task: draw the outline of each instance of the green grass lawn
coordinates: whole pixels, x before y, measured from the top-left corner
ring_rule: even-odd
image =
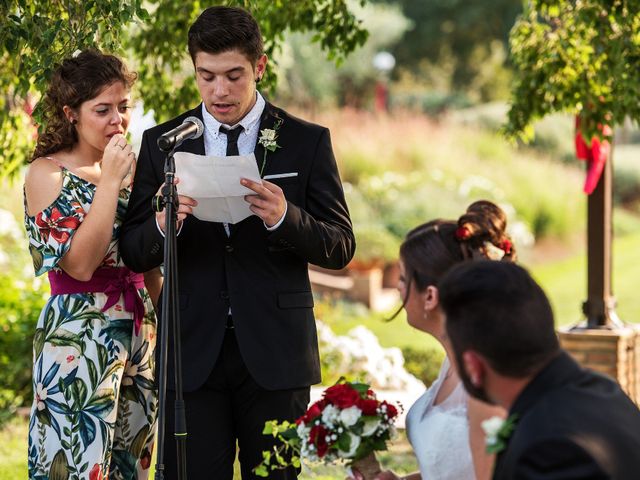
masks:
[[[17,418],[0,431],[0,480],[19,480],[27,478],[27,420],[23,418]],[[381,463],[385,469],[391,469],[400,474],[406,474],[417,470],[417,464],[410,446],[403,431],[399,431],[399,436],[391,446],[389,451],[378,454]],[[344,467],[333,467],[321,465],[315,465],[309,468],[305,467],[300,477],[301,480],[343,480],[346,476]],[[239,466],[236,462],[234,479],[240,480]],[[149,478],[153,479],[154,474],[155,454]]]
[[[27,441],[28,423],[26,419],[22,418],[16,418],[7,425],[0,432],[0,480],[19,480],[27,478]]]
[[[580,250],[571,257],[561,261],[532,267],[531,271],[537,281],[541,284],[551,300],[556,317],[556,321],[559,326],[575,323],[582,320],[581,305],[586,298],[587,273],[586,268],[586,250]],[[619,317],[624,321],[632,323],[640,323],[640,298],[636,290],[640,276],[640,232],[615,239],[613,246],[613,290],[618,303],[617,312]]]

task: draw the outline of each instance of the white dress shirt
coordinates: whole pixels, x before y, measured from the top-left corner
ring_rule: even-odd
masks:
[[[203,102],[202,107],[202,115],[205,127],[204,136],[205,155],[226,156],[227,140],[227,135],[220,133],[220,125],[232,129],[242,125],[243,129],[238,138],[238,151],[240,155],[247,155],[254,152],[258,139],[260,122],[266,103],[260,92],[256,92],[256,102],[252,108],[239,122],[234,125],[223,124],[213,117],[207,110]],[[285,202],[285,210],[281,218],[277,223],[270,227],[265,224],[265,228],[270,231],[277,229],[283,221],[287,211],[287,205]],[[224,223],[224,227],[227,235],[230,235],[228,224]]]

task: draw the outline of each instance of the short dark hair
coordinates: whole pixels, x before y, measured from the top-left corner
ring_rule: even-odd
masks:
[[[236,49],[245,55],[254,66],[263,53],[263,42],[260,30],[256,21],[249,12],[241,8],[221,6],[206,8],[191,26],[188,33],[188,49],[194,64],[196,54],[201,51],[213,54],[217,54]]]
[[[560,347],[554,327],[553,311],[546,295],[525,269],[513,263],[486,261],[462,263],[452,268],[439,282],[440,303],[446,318],[446,329],[458,362],[461,366],[462,354],[471,349],[482,355],[496,372],[506,376],[521,378],[534,374],[558,354]]]

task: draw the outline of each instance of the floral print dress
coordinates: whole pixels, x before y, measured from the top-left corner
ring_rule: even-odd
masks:
[[[35,333],[33,376],[34,397],[29,426],[28,467],[30,479],[39,480],[121,480],[148,479],[156,422],[157,396],[154,379],[155,316],[149,296],[145,289],[138,289],[146,310],[140,331],[135,334],[133,314],[125,310],[122,295],[116,304],[103,311],[107,298],[105,293],[77,293],[51,296],[41,312]],[[36,276],[58,268],[58,263],[70,247],[74,235],[90,208],[96,186],[62,167],[62,189],[57,199],[49,206],[34,216],[28,216],[25,200],[25,223]],[[122,189],[119,196],[112,239],[101,267],[123,267],[117,241],[130,193],[130,189]]]

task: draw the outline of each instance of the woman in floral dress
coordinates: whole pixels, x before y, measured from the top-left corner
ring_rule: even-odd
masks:
[[[28,469],[30,479],[68,480],[77,479],[147,479],[155,431],[157,397],[154,382],[155,315],[142,275],[133,273],[123,264],[118,249],[118,235],[128,202],[136,157],[125,138],[130,116],[130,90],[135,77],[118,58],[91,49],[63,61],[54,73],[43,101],[45,131],[39,138],[25,181],[25,223],[36,276],[48,272],[52,294],[42,311],[35,331],[33,376],[34,396],[29,427]],[[160,279],[158,274],[148,276],[156,282]]]

